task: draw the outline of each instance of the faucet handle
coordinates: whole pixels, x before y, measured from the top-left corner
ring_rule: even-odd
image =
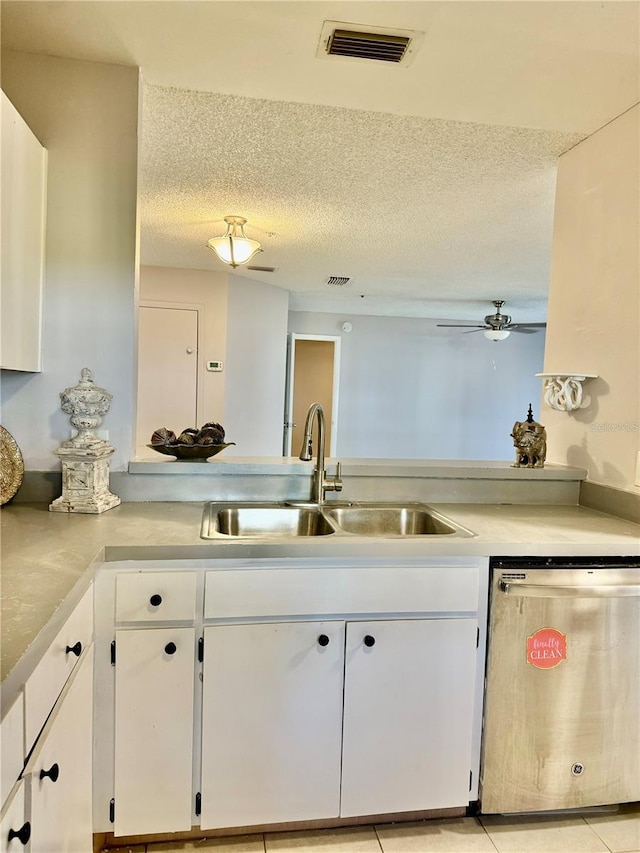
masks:
[[[343,483],[341,478],[341,474],[342,470],[340,462],[337,462],[336,473],[333,477],[327,477],[325,480],[325,487],[327,490],[338,491],[342,491]]]

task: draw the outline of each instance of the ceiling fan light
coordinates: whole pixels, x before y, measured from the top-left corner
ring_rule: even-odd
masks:
[[[207,240],[207,246],[213,250],[220,260],[234,268],[251,260],[262,248],[259,242],[246,237],[244,233],[245,218],[237,216],[227,216],[223,218],[227,225],[227,229],[225,235]]]
[[[504,340],[508,338],[510,334],[510,330],[500,329],[489,329],[484,331],[484,335],[487,339],[495,342]]]

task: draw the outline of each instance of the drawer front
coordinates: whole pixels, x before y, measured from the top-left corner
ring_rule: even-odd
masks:
[[[193,572],[158,572],[145,570],[144,572],[122,573],[116,577],[116,622],[144,622],[191,621],[195,618],[197,573]]]
[[[77,663],[83,650],[91,643],[93,634],[93,589],[91,585],[75,608],[25,684],[25,747],[28,752],[36,738],[69,676]]]
[[[205,597],[205,619],[341,614],[473,612],[478,610],[479,565],[470,563],[422,567],[330,568],[252,569],[208,571],[206,576]]]

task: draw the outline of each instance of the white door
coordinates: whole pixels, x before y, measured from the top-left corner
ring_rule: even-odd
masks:
[[[336,441],[337,437],[340,363],[340,337],[305,335],[292,333],[288,335],[283,448],[283,456],[298,455],[301,448],[305,417],[309,406],[315,402],[322,403],[327,428],[325,456],[336,455]],[[317,447],[314,434],[314,456]]]
[[[30,816],[31,830],[30,853],[51,853],[58,850],[67,853],[86,853],[92,849],[92,745],[93,647],[91,647],[72,676],[68,691],[59,700],[29,763],[26,772],[30,785]]]
[[[114,779],[115,814],[114,835],[124,835],[179,831],[191,829],[192,805],[192,755],[195,654],[195,629],[184,627],[116,631],[115,700],[115,756]]]
[[[350,816],[462,806],[468,805],[476,656],[476,622],[473,618],[355,622],[347,624],[341,816]]]
[[[178,434],[187,427],[197,427],[198,347],[198,310],[148,306],[141,305],[139,309],[138,385],[136,447],[143,448],[149,443],[152,433],[160,427],[166,427]]]
[[[203,708],[201,828],[228,827],[336,817],[339,813],[341,731],[343,679],[344,622],[302,622],[248,625],[218,626],[205,628]]]

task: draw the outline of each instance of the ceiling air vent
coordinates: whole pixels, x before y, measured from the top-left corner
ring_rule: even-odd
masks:
[[[378,29],[368,26],[349,24],[333,21],[325,21],[323,28],[319,46],[316,56],[323,58],[345,58],[355,60],[370,60],[401,65],[407,65],[415,52],[425,33],[415,31],[394,29]]]
[[[265,266],[249,265],[246,269],[253,271],[267,272],[271,273],[275,272],[277,268],[273,267]]]
[[[409,38],[403,37],[380,35],[373,33],[360,33],[352,31],[339,29],[334,31],[328,45],[327,52],[331,55],[335,55],[397,63],[401,61],[410,42]]]
[[[327,280],[327,285],[331,286],[342,287],[346,285],[351,281],[350,277],[342,276],[330,276]]]

